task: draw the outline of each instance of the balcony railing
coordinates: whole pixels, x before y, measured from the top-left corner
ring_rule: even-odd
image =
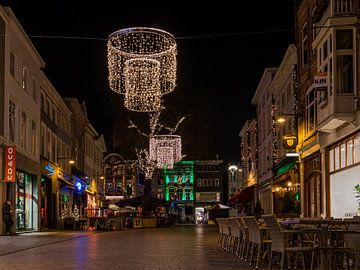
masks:
[[[333,0],[333,11],[335,16],[344,16],[355,15],[355,0]]]

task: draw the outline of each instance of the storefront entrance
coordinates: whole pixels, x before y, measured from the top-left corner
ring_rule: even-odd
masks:
[[[37,219],[37,205],[35,202],[37,195],[37,180],[35,175],[29,174],[18,170],[16,173],[16,187],[15,191],[16,199],[15,201],[16,205],[16,231],[27,230],[32,230],[36,229]]]

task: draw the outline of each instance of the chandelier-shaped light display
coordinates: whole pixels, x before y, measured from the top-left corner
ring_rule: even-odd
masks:
[[[159,111],[161,107],[161,92],[159,91],[160,87],[160,65],[158,61],[152,59],[142,58],[138,58],[136,59],[131,59],[126,61],[125,64],[124,74],[127,79],[125,81],[125,90],[126,88],[124,104],[127,109],[135,111],[150,112],[155,111]]]
[[[158,168],[162,168],[166,167],[172,169],[174,162],[180,161],[182,157],[181,150],[181,137],[176,135],[155,135],[150,138],[150,159],[156,162]]]
[[[109,80],[110,89],[118,93],[127,95],[132,97],[136,94],[136,98],[130,98],[136,108],[136,102],[151,102],[158,98],[154,96],[166,94],[174,90],[176,78],[176,42],[174,36],[167,32],[153,28],[137,27],[131,28],[123,29],[113,33],[109,36],[107,47],[108,47],[108,58]],[[145,111],[149,111],[149,104],[144,104]],[[155,69],[145,74],[150,69]],[[131,109],[141,111],[141,106],[140,109]]]

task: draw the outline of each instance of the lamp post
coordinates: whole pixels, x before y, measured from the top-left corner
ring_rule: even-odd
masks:
[[[236,165],[230,165],[228,168],[229,172],[230,170],[232,180],[236,180],[234,178],[236,170],[237,172],[238,170],[238,166]]]

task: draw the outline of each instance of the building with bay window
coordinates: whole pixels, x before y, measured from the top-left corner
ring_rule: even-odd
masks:
[[[357,0],[336,0],[324,1],[304,0],[296,3],[296,30],[299,65],[299,90],[300,104],[303,115],[299,122],[299,150],[301,161],[300,171],[301,177],[301,190],[302,212],[304,216],[332,216],[337,218],[350,217],[358,215],[357,186],[360,182],[358,178],[358,134],[360,125],[359,80],[359,70],[358,51],[360,39],[357,24],[359,17]]]

